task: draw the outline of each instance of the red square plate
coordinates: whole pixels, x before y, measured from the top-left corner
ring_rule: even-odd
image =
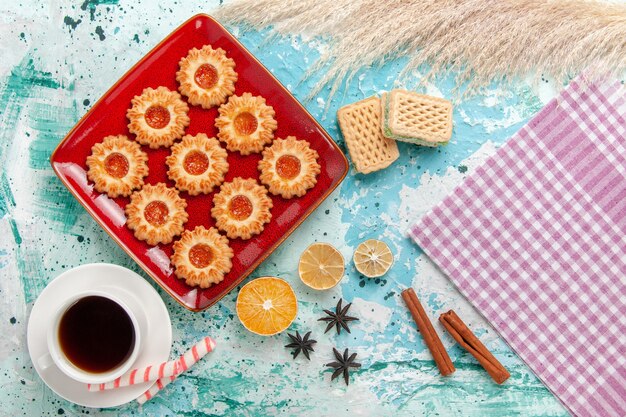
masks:
[[[336,188],[347,173],[347,159],[331,138],[306,110],[252,54],[217,22],[207,15],[197,15],[190,19],[159,44],[121,78],[93,107],[79,122],[59,145],[51,157],[52,167],[62,182],[101,226],[154,280],[181,304],[194,312],[206,309],[220,299],[245,278]],[[126,112],[133,97],[140,94],[147,87],[165,86],[174,91],[178,87],[175,77],[179,61],[193,47],[201,48],[205,44],[224,49],[235,62],[238,75],[235,94],[240,95],[245,92],[263,96],[275,110],[278,127],[276,137],[294,136],[307,140],[320,156],[321,171],[317,184],[302,197],[288,200],[273,195],[272,219],[261,234],[247,241],[239,239],[231,240],[230,244],[234,252],[233,267],[222,282],[207,289],[192,288],[176,278],[169,260],[172,250],[172,244],[152,247],[137,239],[125,225],[124,208],[130,198],[111,198],[95,191],[86,176],[86,158],[91,152],[91,147],[108,135],[125,134],[132,138],[127,127]],[[214,221],[210,215],[213,194],[196,196],[180,193],[188,202],[189,220],[184,227],[192,229],[199,225],[207,227],[214,226]],[[228,160],[230,169],[226,176],[226,182],[238,176],[245,178],[258,178],[257,164],[260,158],[259,154],[244,156],[229,151]],[[197,106],[190,106],[188,134],[206,133],[210,137],[215,137],[217,133],[214,122],[218,109],[205,110]],[[149,175],[145,182],[151,184],[164,182],[173,187],[174,183],[167,178],[165,161],[170,149],[153,150],[143,146],[149,157]]]

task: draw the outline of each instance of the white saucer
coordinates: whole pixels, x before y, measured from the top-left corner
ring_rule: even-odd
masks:
[[[139,275],[123,267],[110,264],[87,264],[64,272],[48,284],[36,301],[30,315],[27,334],[28,350],[35,369],[44,382],[57,394],[67,400],[82,406],[98,408],[113,407],[126,403],[138,397],[154,383],[146,383],[118,389],[99,392],[88,392],[87,386],[68,377],[53,364],[48,368],[42,369],[37,360],[48,352],[46,337],[52,319],[51,314],[72,295],[96,288],[114,287],[116,293],[133,311],[137,317],[142,339],[141,350],[133,367],[140,367],[169,360],[172,337],[170,317],[165,305],[158,293]]]

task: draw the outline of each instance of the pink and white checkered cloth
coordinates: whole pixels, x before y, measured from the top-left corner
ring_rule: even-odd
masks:
[[[626,87],[618,82],[587,85],[580,77],[572,83],[446,198],[410,229],[410,235],[500,333],[510,345],[575,416],[626,416]]]

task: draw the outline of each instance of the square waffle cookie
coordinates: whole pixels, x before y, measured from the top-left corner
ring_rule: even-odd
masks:
[[[448,143],[452,134],[452,103],[444,99],[396,89],[384,94],[381,98],[381,108],[382,130],[385,137],[396,140],[420,145],[433,147]]]
[[[383,136],[381,124],[381,103],[377,97],[371,97],[340,108],[337,113],[339,125],[344,138],[355,169],[359,172],[365,174],[380,170],[389,166],[399,157],[399,152],[395,141]]]

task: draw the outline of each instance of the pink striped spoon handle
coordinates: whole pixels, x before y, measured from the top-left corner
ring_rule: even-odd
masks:
[[[154,397],[155,394],[174,380],[178,374],[187,370],[208,353],[212,351],[216,345],[214,340],[209,337],[206,337],[196,344],[189,350],[179,357],[176,361],[178,364],[178,373],[174,375],[161,378],[156,381],[156,383],[140,396],[137,399],[137,403],[142,404]]]
[[[123,387],[141,383],[149,382],[168,377],[177,375],[180,371],[180,364],[178,360],[171,361],[165,362],[155,366],[148,366],[144,368],[140,368],[134,369],[119,377],[113,381],[100,384],[88,384],[88,391],[93,392],[101,391]]]

